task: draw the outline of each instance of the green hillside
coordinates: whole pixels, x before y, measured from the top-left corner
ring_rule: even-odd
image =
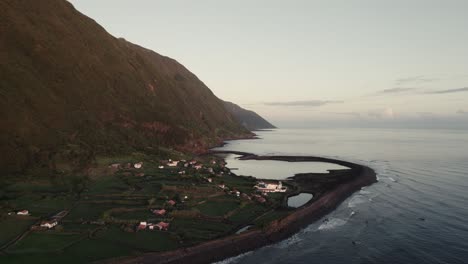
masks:
[[[223,102],[216,97],[204,83],[177,61],[110,35],[94,21],[79,12],[66,0],[1,0],[0,5],[0,135],[0,168],[8,172],[19,172],[32,167],[53,167],[64,160],[72,160],[77,164],[84,163],[99,153],[119,153],[141,150],[159,151],[161,145],[184,151],[201,151],[223,139],[246,136],[250,134],[225,108]]]

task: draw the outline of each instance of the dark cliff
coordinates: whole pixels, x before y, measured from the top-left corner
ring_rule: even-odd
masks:
[[[245,127],[250,130],[267,129],[277,128],[262,117],[253,111],[247,110],[235,104],[230,102],[224,101],[225,106],[228,111]]]
[[[163,146],[188,151],[200,151],[225,138],[248,136],[249,132],[224,108],[224,103],[213,94],[209,88],[192,73],[175,60],[110,35],[97,23],[79,12],[66,0],[1,0],[0,5],[0,135],[0,150],[3,154],[0,160],[0,168],[10,171],[18,171],[31,166],[52,166],[57,157],[86,159],[98,153],[130,151],[141,149],[157,149]]]

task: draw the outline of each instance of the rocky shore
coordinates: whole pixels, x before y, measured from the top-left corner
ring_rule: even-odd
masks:
[[[363,187],[376,182],[376,173],[369,167],[345,161],[320,157],[306,156],[259,156],[244,152],[222,151],[211,151],[212,154],[218,153],[242,155],[241,159],[274,160],[293,162],[326,162],[348,167],[349,170],[330,171],[327,177],[331,177],[335,180],[330,183],[322,184],[320,188],[314,191],[319,193],[312,201],[282,219],[274,221],[262,229],[256,229],[240,234],[226,237],[189,247],[166,252],[147,253],[140,256],[111,260],[106,263],[162,263],[166,264],[185,263],[209,263],[222,260],[231,257],[286,239],[308,225],[332,211],[344,200]],[[292,178],[300,184],[305,184],[305,190],[312,188],[311,179],[315,176],[324,176],[324,174],[298,174]],[[346,171],[346,177],[342,177],[344,171]]]

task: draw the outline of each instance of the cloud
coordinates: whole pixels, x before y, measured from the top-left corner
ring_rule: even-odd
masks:
[[[464,115],[462,114],[468,114],[468,111],[466,111],[461,109],[459,110],[455,113],[460,114]]]
[[[395,88],[392,88],[379,91],[377,94],[395,94],[400,93],[414,91],[418,89],[416,88],[406,88],[399,87]]]
[[[341,115],[348,116],[359,117],[357,118],[361,117],[361,114],[357,112],[326,112],[330,114]]]
[[[395,84],[398,85],[402,85],[412,83],[412,84],[417,83],[427,83],[432,82],[437,80],[439,79],[433,78],[429,78],[421,75],[419,76],[414,76],[410,77],[402,78],[395,80]]]
[[[422,118],[427,119],[431,119],[437,117],[435,116],[437,115],[432,112],[418,112],[415,114],[417,114]]]
[[[343,103],[343,101],[323,100],[306,100],[304,101],[294,101],[274,102],[265,102],[264,105],[273,106],[300,106],[317,107],[329,104],[342,103]]]
[[[393,119],[395,118],[395,114],[392,108],[386,108],[384,109],[372,110],[368,112],[368,116],[373,118],[380,119]]]
[[[409,91],[415,90],[415,88],[393,88],[389,89],[386,89],[381,92],[383,93],[397,93]]]
[[[463,87],[465,88],[448,89],[444,90],[438,90],[424,92],[427,94],[446,94],[451,93],[464,92],[468,92],[468,87]]]

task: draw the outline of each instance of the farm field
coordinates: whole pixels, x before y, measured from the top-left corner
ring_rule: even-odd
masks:
[[[7,199],[0,200],[0,243],[1,249],[0,262],[11,263],[64,263],[80,263],[151,252],[165,251],[191,245],[233,234],[243,226],[256,224],[259,228],[267,222],[283,217],[285,213],[274,213],[285,194],[272,195],[262,202],[257,201],[254,187],[256,180],[251,177],[236,176],[225,167],[222,159],[215,157],[205,157],[189,161],[181,161],[175,166],[167,166],[168,162],[141,155],[135,157],[100,157],[88,176],[62,176],[37,179],[34,184],[9,181],[1,191]],[[45,220],[57,221],[57,225],[50,229],[38,226]],[[15,213],[21,210],[28,210],[29,216],[20,216]],[[159,223],[164,223],[160,231]],[[134,165],[140,163],[140,167]]]

